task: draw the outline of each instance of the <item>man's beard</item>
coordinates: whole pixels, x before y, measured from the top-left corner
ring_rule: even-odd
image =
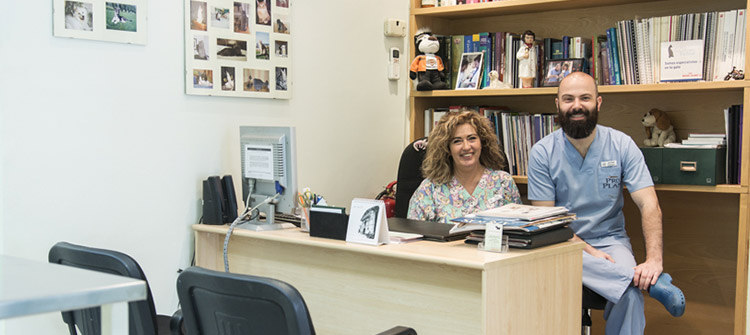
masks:
[[[596,106],[594,110],[590,111],[583,107],[572,110],[568,114],[562,113],[558,106],[558,118],[561,126],[566,135],[574,139],[579,139],[584,138],[590,135],[596,127],[598,120],[598,106]],[[583,121],[572,121],[570,117],[577,114],[582,114],[586,117]]]

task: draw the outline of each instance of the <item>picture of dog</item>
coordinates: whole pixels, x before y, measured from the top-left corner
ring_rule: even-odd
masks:
[[[248,13],[250,10],[250,4],[238,2],[234,2],[234,32],[239,33],[243,33],[250,34],[249,23],[249,18]]]
[[[256,59],[268,60],[270,59],[269,50],[270,43],[269,42],[270,37],[269,33],[258,32],[256,35]]]
[[[284,15],[277,15],[273,26],[276,33],[290,34],[290,31],[288,16]]]
[[[267,0],[256,0],[256,24],[265,25],[271,26],[271,10]]]
[[[276,67],[275,70],[276,74],[275,79],[276,77],[276,90],[286,91],[287,89],[287,68],[281,67]]]
[[[217,38],[217,58],[220,59],[243,61],[247,61],[247,42],[238,40]]]
[[[275,43],[275,55],[280,57],[284,57],[284,58],[288,57],[288,53],[287,50],[288,46],[288,42],[286,41],[282,41],[276,40]]]
[[[208,69],[193,69],[193,78],[194,88],[211,89],[213,88],[213,71]]]
[[[209,55],[208,36],[204,35],[197,35],[193,37],[194,47],[194,59],[203,60],[209,60]]]
[[[244,91],[265,92],[269,92],[269,70],[249,69],[244,69],[243,72],[245,80],[243,84]]]
[[[190,6],[191,14],[191,30],[207,31],[207,24],[206,26],[207,19],[207,6],[206,2],[196,1],[191,1],[191,8]]]
[[[134,5],[106,2],[106,29],[135,32],[137,29],[137,9]]]
[[[229,8],[212,7],[211,24],[212,27],[219,28],[229,29],[230,25],[229,20],[230,22],[230,12]]]
[[[276,5],[277,7],[288,8],[289,6],[289,0],[276,0]]]
[[[92,31],[93,14],[92,13],[93,6],[91,3],[87,3],[74,1],[65,1],[65,28],[67,29],[87,31]]]
[[[234,76],[235,71],[234,67],[221,67],[222,81],[222,90],[227,91],[234,91],[235,89],[235,74]]]

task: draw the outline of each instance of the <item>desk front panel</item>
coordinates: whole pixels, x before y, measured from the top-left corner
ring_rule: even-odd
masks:
[[[510,258],[504,262],[487,263],[487,266],[463,266],[454,262],[436,262],[381,255],[376,252],[361,252],[341,247],[332,248],[290,240],[268,239],[245,233],[231,237],[229,251],[230,271],[270,277],[289,282],[301,292],[309,308],[316,330],[321,334],[374,334],[397,325],[414,327],[420,335],[441,334],[575,334],[580,331],[580,248],[565,248],[563,253],[542,252],[540,257],[529,257],[524,262]],[[208,232],[196,231],[197,265],[218,270],[223,270],[222,247],[224,235]],[[459,243],[437,244],[442,248],[474,252],[473,247]],[[568,266],[579,271],[564,271]],[[540,322],[540,314],[549,316]],[[530,289],[532,293],[521,292]],[[382,247],[372,247],[372,251]]]

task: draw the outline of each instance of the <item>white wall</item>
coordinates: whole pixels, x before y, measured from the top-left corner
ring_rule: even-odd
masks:
[[[299,184],[326,196],[334,204],[347,206],[353,197],[374,197],[396,174],[398,159],[406,141],[407,79],[392,83],[385,78],[389,47],[398,46],[406,54],[407,39],[383,37],[384,18],[408,19],[408,1],[399,0],[363,1],[292,1],[293,99],[288,101],[236,98],[186,96],[184,92],[183,1],[149,1],[148,45],[142,46],[52,37],[51,1],[5,1],[0,16],[0,155],[0,252],[46,262],[48,248],[59,240],[123,251],[136,258],[147,273],[159,314],[171,314],[178,306],[174,286],[178,268],[188,267],[193,249],[190,226],[200,218],[200,181],[209,175],[232,173],[237,181],[240,174],[238,134],[240,125],[292,125],[297,127]],[[7,334],[66,334],[58,313],[6,321]],[[401,78],[408,77],[404,61]]]

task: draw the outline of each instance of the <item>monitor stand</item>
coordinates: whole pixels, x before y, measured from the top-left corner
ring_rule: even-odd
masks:
[[[266,215],[266,220],[260,220],[260,215],[256,219],[239,224],[235,228],[239,229],[243,229],[255,231],[265,231],[278,230],[292,228],[296,227],[293,223],[275,223],[274,215]],[[275,213],[275,204],[271,203],[268,206],[268,213]]]

